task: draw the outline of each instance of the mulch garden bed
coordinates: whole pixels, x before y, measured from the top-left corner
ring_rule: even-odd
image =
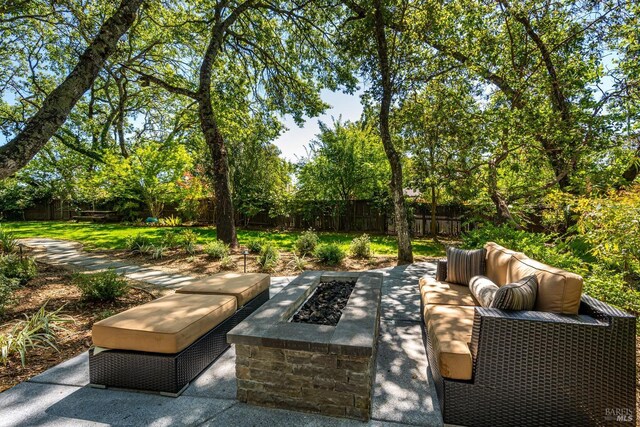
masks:
[[[26,360],[26,366],[22,367],[19,354],[11,357],[6,365],[0,364],[0,392],[5,390],[85,351],[91,346],[91,328],[94,322],[154,299],[154,294],[147,290],[131,288],[126,296],[114,302],[100,303],[83,301],[79,289],[72,284],[72,272],[61,267],[48,265],[38,262],[38,276],[13,293],[12,300],[0,318],[0,334],[7,333],[17,321],[36,312],[45,302],[47,311],[53,311],[63,306],[60,314],[71,317],[74,321],[63,324],[67,331],[59,334],[57,344],[59,351],[51,348],[39,348],[29,351]],[[136,286],[136,282],[130,281],[131,286]]]
[[[190,275],[209,275],[226,271],[244,272],[244,257],[239,250],[232,251],[230,256],[233,261],[233,267],[223,268],[219,260],[214,260],[201,252],[195,255],[187,255],[183,250],[177,249],[168,251],[163,258],[154,260],[148,255],[132,254],[128,251],[123,250],[103,251],[94,251],[90,253],[99,253],[122,259],[139,265],[153,268],[173,273],[180,273]],[[308,256],[305,259],[305,270],[352,271],[361,271],[395,266],[398,262],[395,255],[376,255],[367,259],[358,259],[347,256],[340,265],[329,265],[323,264]],[[270,274],[277,276],[297,276],[301,271],[296,268],[293,253],[280,251],[280,258],[277,265]],[[262,272],[257,260],[257,254],[252,253],[247,256],[247,272]],[[437,258],[422,256],[415,256],[415,262],[433,261]]]

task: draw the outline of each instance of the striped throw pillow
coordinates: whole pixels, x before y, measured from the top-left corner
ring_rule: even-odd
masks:
[[[469,284],[469,288],[472,294],[482,307],[490,307],[494,299],[495,295],[499,288],[492,280],[485,276],[479,275],[472,278]]]
[[[447,254],[447,281],[453,283],[460,284],[468,286],[472,277],[485,274],[485,259],[486,249],[470,250],[463,250],[452,247],[448,247],[446,252]]]
[[[535,275],[531,275],[523,278],[519,281],[502,286],[495,294],[491,307],[506,310],[533,310],[536,300],[538,283]]]

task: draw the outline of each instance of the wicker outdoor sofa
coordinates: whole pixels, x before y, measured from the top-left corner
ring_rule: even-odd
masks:
[[[470,426],[540,426],[635,425],[635,395],[636,379],[635,356],[636,324],[634,317],[582,293],[582,277],[537,262],[493,243],[485,245],[485,274],[499,286],[522,279],[524,275],[536,275],[538,285],[534,310],[512,311],[482,307],[466,285],[447,283],[447,261],[438,262],[436,278],[425,276],[420,281],[423,319],[426,327],[424,337],[430,367],[445,423]]]
[[[223,273],[187,282],[174,294],[163,297],[95,323],[92,329],[93,348],[89,350],[90,385],[97,388],[113,387],[155,392],[172,397],[178,397],[192,380],[229,348],[226,334],[269,299],[270,275],[255,273],[244,274],[232,273]]]

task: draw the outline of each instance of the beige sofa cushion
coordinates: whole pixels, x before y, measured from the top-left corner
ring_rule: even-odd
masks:
[[[430,276],[423,276],[419,282],[422,301],[425,307],[429,304],[439,304],[456,305],[473,306],[480,305],[472,295],[470,290],[467,286],[438,281]]]
[[[236,299],[232,296],[173,294],[130,309],[93,324],[92,337],[95,346],[111,349],[130,350],[173,354],[181,351],[210,330],[234,314],[237,307]]]
[[[507,274],[508,268],[512,255],[517,254],[517,252],[507,249],[493,242],[489,242],[485,244],[486,254],[486,276],[498,286],[502,286],[508,283],[507,278]]]
[[[176,291],[176,293],[193,294],[222,295],[234,295],[237,299],[238,307],[241,307],[265,290],[269,289],[270,281],[270,275],[259,273],[244,273],[226,272],[207,277],[194,279],[187,284]]]
[[[474,314],[474,307],[431,304],[426,306],[425,313],[425,323],[431,344],[437,360],[440,373],[443,377],[460,380],[471,380],[473,363],[471,352],[469,348],[473,326]]]
[[[542,263],[529,258],[521,254],[516,254],[511,257],[509,265],[507,277],[507,282],[516,282],[530,275],[535,275],[538,282],[538,286],[535,310],[565,314],[577,314],[579,309],[583,283],[582,277],[576,274],[565,271]]]

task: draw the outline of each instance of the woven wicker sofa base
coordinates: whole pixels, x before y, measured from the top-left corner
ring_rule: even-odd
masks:
[[[495,317],[486,323],[476,315],[471,346],[474,357],[474,378],[469,381],[450,380],[441,376],[431,342],[423,329],[423,336],[430,368],[445,424],[472,426],[612,426],[635,425],[635,318],[590,297],[583,296],[580,313],[589,317],[568,317],[560,323],[543,317],[532,322],[523,314],[513,313],[503,318]],[[622,423],[616,417],[616,410],[632,411]]]
[[[112,387],[145,391],[158,392],[163,395],[178,397],[195,377],[196,377],[230,347],[226,338],[226,334],[269,299],[269,290],[267,289],[246,304],[232,316],[212,329],[189,346],[177,354],[167,354],[122,350],[109,350],[94,354],[94,349],[89,350],[90,386],[99,388]]]

